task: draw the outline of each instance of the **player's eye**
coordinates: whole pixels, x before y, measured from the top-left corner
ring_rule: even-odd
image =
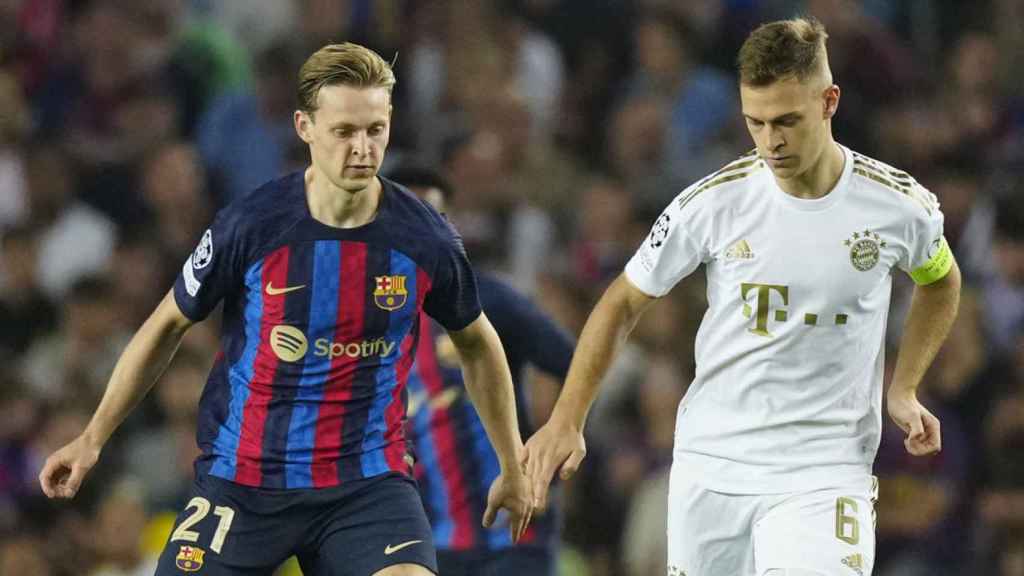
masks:
[[[748,118],[747,120],[748,124],[752,126],[753,127],[760,127],[764,125],[764,122],[761,121]]]

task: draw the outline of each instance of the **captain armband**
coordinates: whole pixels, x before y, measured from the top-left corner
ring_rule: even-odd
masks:
[[[941,236],[929,247],[929,260],[921,266],[911,272],[910,276],[917,285],[927,285],[935,282],[941,279],[947,275],[951,269],[954,261],[952,252],[945,238]]]

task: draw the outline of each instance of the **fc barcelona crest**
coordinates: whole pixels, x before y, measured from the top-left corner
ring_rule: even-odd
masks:
[[[175,559],[176,565],[180,570],[187,572],[195,572],[202,568],[205,551],[194,546],[182,545]]]
[[[379,276],[375,277],[375,284],[374,297],[375,303],[379,308],[390,311],[398,309],[405,305],[408,294],[406,287],[406,275],[394,275],[392,276]]]

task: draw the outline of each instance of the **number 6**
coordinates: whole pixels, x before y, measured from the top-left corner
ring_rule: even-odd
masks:
[[[859,524],[856,515],[858,511],[858,505],[853,499],[846,497],[839,497],[836,502],[836,518],[835,529],[837,538],[851,545],[856,545],[859,541]],[[846,514],[847,509],[851,510],[851,514]],[[849,532],[845,527],[850,526]]]
[[[190,500],[185,510],[195,507],[195,511],[184,520],[173,532],[170,541],[179,541],[198,542],[200,533],[188,529],[204,518],[210,511],[211,503],[207,499],[197,496]],[[225,506],[216,506],[213,513],[220,518],[218,524],[209,548],[216,553],[220,553],[234,517],[234,510]]]

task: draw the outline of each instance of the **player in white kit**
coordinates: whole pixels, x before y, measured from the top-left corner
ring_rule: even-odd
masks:
[[[669,576],[739,576],[870,575],[874,560],[874,480],[871,467],[880,441],[884,336],[894,271],[908,273],[916,284],[886,405],[891,418],[907,433],[905,447],[913,455],[935,454],[941,447],[939,421],[916,399],[916,388],[955,319],[961,276],[943,235],[943,217],[935,197],[907,174],[842,146],[832,138],[831,121],[841,96],[828,68],[824,28],[812,19],[798,19],[765,24],[749,36],[738,55],[742,111],[757,149],[685,189],[661,214],[648,237],[594,309],[582,333],[563,392],[548,423],[527,444],[527,466],[541,500],[556,469],[571,476],[586,453],[581,429],[604,373],[645,307],[702,264],[706,266],[708,307],[696,339],[696,375],[679,407],[669,494]]]

